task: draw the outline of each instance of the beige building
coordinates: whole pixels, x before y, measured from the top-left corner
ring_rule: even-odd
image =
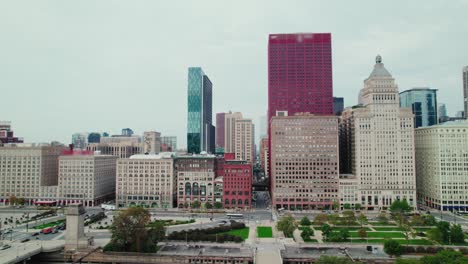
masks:
[[[252,119],[246,119],[237,119],[235,125],[235,156],[236,160],[240,160],[245,161],[249,163],[254,163],[254,124],[252,123]]]
[[[340,125],[341,149],[342,161],[347,159],[348,163],[342,163],[344,173],[352,173],[359,181],[361,206],[371,210],[385,209],[390,206],[393,201],[405,198],[411,206],[416,206],[416,189],[413,114],[411,109],[400,108],[398,89],[394,79],[384,66],[381,57],[377,55],[375,67],[369,77],[364,82],[364,87],[360,93],[360,100],[363,105],[345,109],[342,114],[342,121]]]
[[[415,130],[416,154],[416,173],[417,179],[418,201],[423,205],[431,208],[454,211],[468,211],[468,121],[453,121],[438,125],[427,127],[419,128]]]
[[[331,209],[334,202],[338,202],[339,159],[338,150],[338,116],[317,116],[309,114],[297,114],[293,116],[276,116],[271,118],[271,149],[270,153],[271,165],[271,189],[273,206],[292,210]]]
[[[174,177],[172,153],[161,153],[157,155],[135,155],[129,158],[123,159],[118,159],[117,164],[116,201],[117,207],[125,207],[139,205],[146,207],[159,208],[172,208],[175,200],[175,179]]]
[[[68,204],[81,203],[85,206],[95,206],[100,204],[105,201],[113,199],[115,194],[116,170],[116,163],[117,157],[108,155],[94,155],[63,155],[59,157],[59,179],[57,197],[58,204],[66,205]]]
[[[236,126],[236,122],[238,119],[242,119],[242,113],[238,112],[230,112],[225,114],[224,138],[225,142],[224,149],[224,153],[235,153],[236,147],[236,138],[235,134]]]
[[[46,144],[8,144],[0,148],[0,204],[4,203],[8,205],[10,196],[15,196],[18,198],[24,198],[28,204],[32,204],[36,202],[47,201],[55,201],[56,193],[50,194],[49,191],[54,190],[58,183],[58,157],[64,149],[63,147],[50,146]]]
[[[144,153],[153,154],[157,154],[160,152],[161,146],[161,134],[158,132],[154,131],[150,131],[148,132],[144,132],[143,139],[143,151]]]
[[[349,209],[349,208],[345,208],[348,204],[350,208],[355,208],[357,203],[360,207],[359,185],[359,182],[357,178],[353,175],[343,174],[340,175],[339,184],[339,193],[341,209]]]
[[[102,143],[104,142],[98,143],[89,143],[87,146],[87,150],[94,152],[98,151],[104,155],[110,155],[115,156],[121,158],[129,158],[130,156],[143,153],[144,149],[143,148],[143,144],[140,142],[135,142],[133,139],[128,141],[114,142]]]

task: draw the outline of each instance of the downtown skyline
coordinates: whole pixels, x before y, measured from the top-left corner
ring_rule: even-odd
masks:
[[[382,55],[387,63],[392,65],[392,75],[398,76],[399,92],[418,86],[428,86],[438,89],[438,103],[445,103],[451,116],[463,109],[462,68],[468,64],[467,55],[461,52],[468,43],[464,33],[468,29],[462,15],[468,4],[460,2],[451,5],[447,11],[451,19],[439,14],[440,6],[409,4],[402,10],[398,3],[384,5],[367,2],[359,18],[345,12],[346,5],[299,2],[294,6],[272,2],[270,6],[264,2],[256,3],[244,10],[243,3],[226,7],[218,3],[206,1],[206,6],[171,4],[164,6],[153,4],[139,6],[97,3],[92,7],[86,4],[41,5],[41,10],[33,2],[26,9],[10,2],[0,15],[0,29],[3,48],[0,52],[3,61],[0,65],[0,85],[3,97],[16,100],[2,100],[0,107],[0,120],[11,120],[16,135],[24,138],[26,142],[49,142],[55,140],[68,144],[74,132],[108,132],[115,135],[124,127],[130,127],[138,134],[152,130],[160,131],[164,135],[176,135],[182,149],[186,146],[186,122],[187,68],[200,65],[208,74],[213,84],[213,121],[217,112],[239,111],[254,119],[255,126],[259,127],[259,117],[265,115],[267,110],[267,47],[269,33],[328,32],[332,33],[333,96],[344,97],[345,106],[357,105],[357,97],[362,81],[368,75],[368,66],[377,53]],[[164,9],[181,11],[166,23],[164,14],[154,15],[155,11]],[[197,17],[192,10],[201,10],[207,6],[211,12],[209,18]],[[279,17],[283,8],[296,15]],[[315,7],[322,7],[321,14],[310,16]],[[354,22],[347,26],[350,19]]]

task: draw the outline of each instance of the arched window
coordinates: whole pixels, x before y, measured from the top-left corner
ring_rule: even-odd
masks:
[[[249,201],[250,200],[246,199],[244,204],[247,205],[249,205]]]
[[[240,198],[238,201],[238,205],[242,205],[242,200]]]
[[[193,195],[199,195],[199,187],[198,183],[193,183]]]
[[[233,198],[231,202],[233,206],[234,205],[236,204],[236,200],[234,199]]]
[[[225,204],[228,205],[229,205],[229,199],[225,199]]]
[[[185,194],[187,195],[191,195],[191,184],[187,182],[185,185]]]
[[[205,184],[201,184],[200,189],[200,194],[203,196],[207,195],[206,194],[206,185]]]

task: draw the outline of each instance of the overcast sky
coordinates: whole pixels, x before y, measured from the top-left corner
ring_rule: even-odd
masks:
[[[213,121],[216,112],[239,111],[254,119],[258,127],[258,118],[267,112],[267,42],[269,33],[332,32],[334,95],[344,97],[346,106],[356,104],[358,92],[372,69],[377,54],[381,54],[386,67],[396,79],[401,91],[413,87],[427,86],[439,89],[438,100],[447,104],[450,116],[462,108],[462,67],[468,65],[468,1],[228,1],[58,1],[0,1],[0,120],[11,120],[15,133],[27,142],[49,142],[53,140],[70,143],[72,133],[90,131],[120,133],[121,128],[129,127],[139,134],[148,130],[160,131],[164,135],[177,135],[179,147],[186,146],[187,70],[188,66],[201,66],[213,83]]]

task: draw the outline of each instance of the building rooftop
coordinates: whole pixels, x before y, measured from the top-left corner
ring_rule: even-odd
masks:
[[[405,93],[411,92],[414,91],[438,91],[438,89],[427,87],[416,87],[400,92],[400,94]]]
[[[388,78],[392,78],[392,76],[384,66],[384,65],[382,62],[382,57],[379,55],[377,55],[376,58],[376,63],[373,70],[368,78],[368,79],[375,78],[380,78],[384,77]]]
[[[294,259],[303,258],[314,258],[318,259],[322,255],[330,256],[345,257],[349,256],[356,260],[363,259],[387,259],[388,255],[383,252],[381,248],[377,249],[375,246],[373,251],[368,251],[365,244],[361,247],[357,248],[347,248],[343,246],[339,246],[333,247],[328,246],[320,247],[321,246],[313,247],[309,247],[287,246],[281,251],[283,259],[294,258]]]
[[[175,153],[173,152],[162,152],[158,154],[139,154],[133,155],[129,158],[132,159],[167,159],[171,158],[175,156]]]
[[[197,256],[221,256],[242,257],[246,257],[248,258],[253,257],[253,252],[250,248],[237,245],[235,247],[220,245],[205,245],[196,243],[198,244],[195,245],[169,244],[162,247],[158,252],[158,254],[163,255],[174,255]]]

